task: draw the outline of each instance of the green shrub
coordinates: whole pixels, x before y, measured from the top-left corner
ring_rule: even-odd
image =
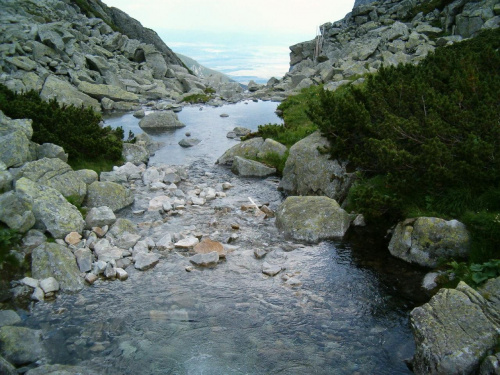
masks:
[[[14,256],[10,254],[10,250],[19,243],[21,236],[17,232],[2,225],[0,228],[0,269],[2,269],[4,264],[12,265],[14,266],[18,266],[18,261]]]
[[[0,84],[0,109],[8,116],[15,119],[24,118],[29,118],[33,120],[33,141],[40,144],[45,143],[53,143],[63,147],[68,154],[70,163],[79,160],[91,161],[104,158],[115,161],[121,160],[122,148],[122,141],[124,133],[122,128],[100,127],[101,116],[89,108],[59,105],[55,99],[48,102],[43,101],[37,93],[33,91],[21,94],[17,94]]]
[[[212,97],[210,96],[212,95],[202,94],[193,94],[186,97],[182,100],[182,102],[186,102],[191,104],[204,103],[208,102]]]
[[[468,264],[464,262],[459,262],[453,261],[447,264],[451,268],[447,272],[449,277],[453,274],[453,285],[458,284],[459,281],[463,281],[473,287],[477,287],[483,284],[486,280],[500,276],[500,259],[492,259],[483,263],[476,263]]]
[[[492,193],[492,188],[500,184],[500,125],[500,103],[498,98],[500,55],[500,29],[483,33],[474,39],[436,50],[435,54],[429,56],[417,66],[407,65],[380,69],[378,74],[368,76],[363,86],[349,86],[335,92],[320,91],[319,100],[310,102],[308,113],[331,143],[330,150],[333,158],[347,160],[365,175],[365,182],[374,176],[384,176],[386,192],[377,192],[377,187],[360,189],[358,200],[364,204],[373,200],[375,207],[357,206],[360,212],[369,210],[383,214],[397,210],[403,213],[411,206],[432,204],[428,208],[446,214],[461,214],[468,210],[476,210],[480,202],[479,197],[500,201],[498,192]],[[383,195],[390,196],[384,210]],[[392,206],[396,202],[400,207]]]

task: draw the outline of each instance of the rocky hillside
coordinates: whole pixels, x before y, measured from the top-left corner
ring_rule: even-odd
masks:
[[[45,99],[55,98],[62,103],[88,106],[98,110],[130,110],[149,100],[161,100],[179,101],[186,95],[203,93],[209,83],[191,74],[173,52],[165,45],[154,31],[143,27],[139,22],[116,8],[110,8],[98,0],[77,0],[73,1],[53,0],[36,1],[36,7],[31,0],[0,0],[0,83],[16,91],[36,90]],[[231,99],[233,86],[223,84],[216,87],[224,93],[224,98]]]
[[[290,71],[281,80],[271,79],[266,86],[262,86],[254,93],[258,97],[269,97],[282,98],[303,88],[314,85],[325,84],[325,88],[332,90],[343,84],[353,82],[364,74],[377,71],[380,66],[396,65],[400,63],[418,63],[437,47],[451,44],[476,35],[482,30],[499,27],[500,21],[500,0],[484,0],[475,2],[464,0],[449,1],[443,0],[426,1],[422,0],[382,0],[373,2],[369,0],[356,0],[354,9],[340,21],[326,23],[320,27],[321,35],[313,40],[299,43],[290,47]]]

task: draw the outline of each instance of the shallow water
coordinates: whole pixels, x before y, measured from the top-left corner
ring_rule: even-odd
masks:
[[[323,374],[410,374],[403,360],[412,357],[414,345],[408,322],[409,311],[414,306],[423,272],[390,256],[385,246],[365,241],[326,242],[311,246],[286,242],[277,232],[273,220],[264,220],[239,209],[250,197],[275,209],[283,198],[277,190],[277,179],[273,177],[263,180],[237,178],[227,168],[212,165],[218,154],[206,160],[197,159],[189,168],[189,179],[181,189],[188,189],[196,185],[214,186],[228,180],[234,185],[225,198],[215,200],[202,207],[188,207],[184,215],[170,217],[158,228],[142,226],[141,234],[156,240],[166,232],[175,233],[191,228],[224,243],[232,232],[231,223],[240,224],[239,237],[223,262],[213,269],[196,269],[188,273],[184,268],[190,264],[184,253],[164,252],[159,264],[152,270],[142,272],[127,267],[130,276],[127,281],[99,281],[76,295],[60,295],[55,302],[37,303],[25,322],[28,327],[42,329],[49,351],[49,362],[83,365],[101,374]],[[154,193],[139,188],[134,206],[121,212],[121,216],[140,221],[131,212],[142,207]],[[263,261],[283,266],[284,270],[274,278],[261,273]],[[258,247],[270,251],[265,259],[256,259],[253,252]],[[290,286],[286,281],[290,276],[301,281],[299,286]],[[209,224],[215,217],[218,226]],[[184,109],[184,115],[190,114],[190,109]],[[230,113],[227,107],[218,110]],[[185,153],[180,159],[190,159]],[[226,128],[218,134],[225,135]]]
[[[156,141],[164,143],[163,147],[150,159],[150,165],[164,164],[179,165],[188,164],[199,158],[213,163],[226,150],[239,142],[233,139],[226,138],[226,134],[238,126],[245,127],[253,131],[257,130],[258,125],[270,123],[284,123],[274,112],[279,103],[264,101],[255,102],[247,101],[220,107],[192,106],[184,107],[182,111],[177,114],[180,120],[186,127],[170,131],[158,132],[148,130],[148,134]],[[131,130],[135,135],[144,132],[138,125],[139,120],[131,114],[116,114],[105,118],[105,124],[112,127],[123,126],[126,137]],[[178,145],[179,141],[186,137],[185,132],[190,132],[192,138],[197,138],[202,141],[199,145],[189,148],[184,148]],[[228,114],[229,117],[220,117],[221,114]]]

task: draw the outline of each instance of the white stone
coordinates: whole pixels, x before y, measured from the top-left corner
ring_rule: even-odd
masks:
[[[45,297],[43,290],[39,287],[36,287],[31,297],[32,300],[37,301],[43,301]]]
[[[198,244],[199,242],[198,238],[191,236],[190,236],[175,243],[175,247],[182,248],[191,248]]]
[[[25,277],[19,281],[22,284],[28,286],[32,288],[37,288],[39,285],[39,281],[36,279],[34,279],[29,277]]]
[[[159,196],[150,200],[149,204],[148,211],[158,211],[163,210],[163,205],[166,203],[170,204],[170,198],[167,196]]]
[[[190,262],[198,266],[207,267],[217,265],[217,264],[219,260],[219,255],[217,251],[214,251],[209,253],[203,254],[197,254],[189,258]]]
[[[46,294],[59,291],[60,287],[58,282],[54,277],[50,277],[40,281],[40,286],[43,290],[45,294]]]
[[[117,268],[115,269],[116,273],[116,278],[117,278],[122,281],[126,280],[128,278],[128,274],[124,269],[120,268]]]
[[[156,246],[158,250],[167,250],[173,248],[174,244],[173,246],[171,235],[168,233],[167,232],[158,242],[157,240]]]

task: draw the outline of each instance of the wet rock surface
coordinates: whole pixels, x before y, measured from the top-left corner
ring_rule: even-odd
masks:
[[[261,209],[276,211],[283,199],[277,188],[279,181],[274,177],[258,180],[235,177],[226,167],[210,165],[200,160],[187,167],[157,165],[153,171],[131,174],[123,185],[133,191],[134,203],[115,214],[118,218],[101,240],[86,233],[83,240],[99,258],[85,278],[90,286],[75,295],[65,295],[49,304],[37,304],[25,323],[26,327],[43,327],[44,347],[49,348],[46,358],[60,366],[75,365],[100,374],[105,367],[110,374],[130,374],[141,372],[160,374],[167,368],[175,373],[203,372],[212,373],[234,373],[236,367],[245,373],[277,372],[281,369],[291,374],[308,373],[312,369],[318,374],[362,372],[377,372],[385,352],[391,353],[391,360],[383,361],[388,373],[409,373],[402,360],[412,355],[412,339],[406,319],[410,307],[403,300],[389,295],[372,272],[356,266],[350,251],[343,250],[337,243],[324,242],[317,245],[301,245],[286,241],[278,232],[274,220]],[[151,200],[165,196],[173,204],[149,210]],[[116,259],[100,260],[100,255],[116,251]],[[167,176],[170,184],[158,190],[156,183]],[[141,271],[143,258],[154,260]],[[204,204],[194,204],[195,198],[204,199]],[[298,337],[302,342],[299,350],[294,343]],[[375,316],[370,312],[374,309],[380,311]]]

